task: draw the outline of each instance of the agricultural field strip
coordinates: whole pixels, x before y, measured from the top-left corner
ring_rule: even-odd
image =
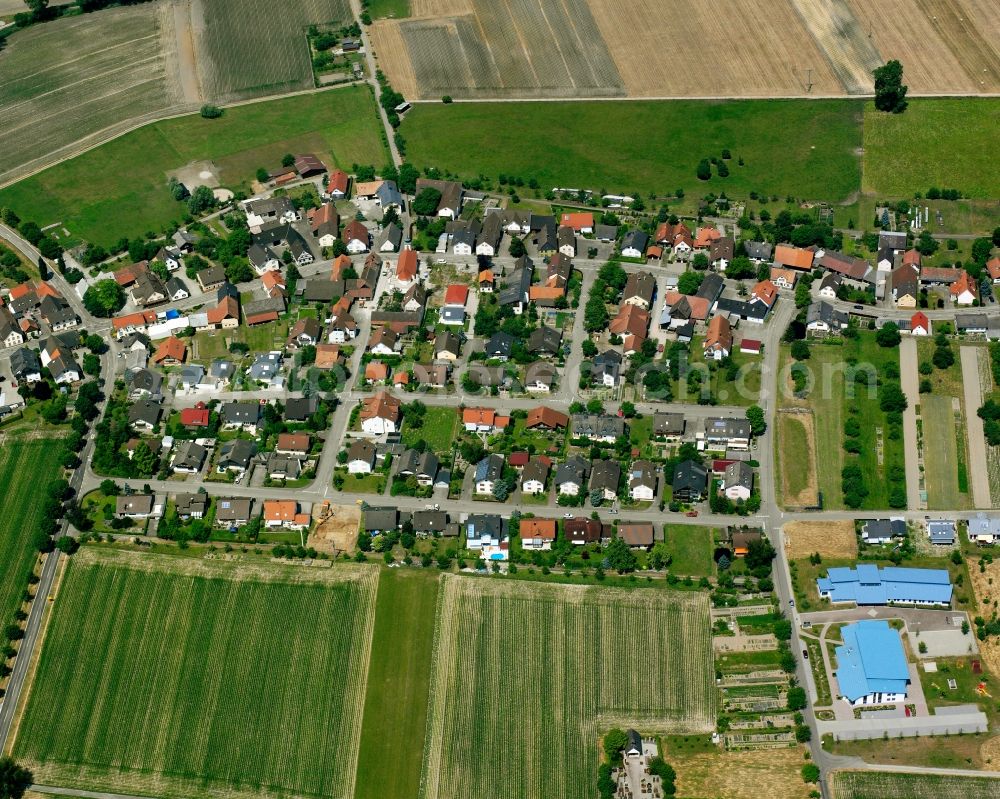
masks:
[[[876,772],[837,771],[832,775],[836,799],[994,799],[1000,792],[1000,780],[986,777],[972,777]]]
[[[201,82],[207,96],[216,101],[224,101],[307,88],[313,85],[312,65],[304,31],[311,24],[346,24],[352,17],[348,0],[301,0],[283,5],[280,14],[274,14],[271,0],[194,0],[192,15]],[[247,53],[255,53],[257,57],[247,59]]]
[[[82,550],[70,564],[13,751],[46,783],[147,795],[207,797],[223,789],[228,796],[352,796],[377,584],[377,569],[350,567],[327,570],[211,562],[104,550]]]
[[[0,107],[4,112],[0,126],[0,136],[6,141],[0,160],[0,171],[7,171],[54,152],[98,131],[120,125],[123,119],[176,108],[180,100],[174,73],[167,67],[173,40],[171,22],[156,3],[141,7],[108,10],[36,26],[14,36],[0,57],[0,69],[8,79],[0,86]]]
[[[596,768],[596,750],[590,745],[607,726],[628,725],[651,731],[708,731],[714,722],[715,695],[710,678],[711,646],[705,597],[590,588],[489,582],[445,576],[440,593],[421,796],[426,798],[471,794],[512,798],[547,791],[559,796],[584,793],[586,776]],[[489,776],[498,769],[509,776],[506,784],[498,784]],[[513,714],[509,703],[527,695],[537,700],[519,703]],[[637,627],[635,618],[644,612],[657,615]],[[540,746],[547,766],[543,775],[537,767]],[[472,754],[467,751],[470,738],[475,742]],[[481,793],[488,783],[493,791]]]
[[[38,522],[39,491],[44,490],[50,479],[56,476],[58,469],[58,448],[45,440],[23,441],[7,438],[0,449],[0,558],[3,564],[3,577],[0,586],[0,624],[10,623],[18,606],[36,557],[35,547],[32,538],[35,526]]]

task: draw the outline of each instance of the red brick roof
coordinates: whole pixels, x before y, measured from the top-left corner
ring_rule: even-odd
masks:
[[[180,413],[180,421],[182,425],[193,427],[208,427],[210,419],[210,412],[204,402],[199,402],[196,406],[182,409]]]

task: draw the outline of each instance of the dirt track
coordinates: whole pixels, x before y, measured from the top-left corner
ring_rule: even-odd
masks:
[[[974,508],[988,508],[992,507],[984,429],[982,420],[975,411],[983,404],[978,361],[981,347],[963,346],[960,351],[963,379],[963,385],[969,447],[969,464],[968,471]]]

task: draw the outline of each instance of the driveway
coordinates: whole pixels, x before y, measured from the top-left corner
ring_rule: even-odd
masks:
[[[912,510],[922,509],[926,505],[921,501],[920,492],[919,452],[917,441],[916,408],[919,401],[919,384],[917,342],[912,336],[905,336],[900,343],[900,370],[901,386],[909,403],[903,414],[903,435],[905,450],[905,463],[907,494],[907,507]]]
[[[982,420],[976,412],[982,405],[982,391],[979,373],[979,353],[981,348],[972,346],[961,346],[960,351],[963,379],[964,400],[967,435],[969,442],[969,472],[974,508],[990,508],[992,504],[990,490],[985,436]]]

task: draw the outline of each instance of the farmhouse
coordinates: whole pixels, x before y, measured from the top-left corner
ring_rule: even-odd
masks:
[[[861,563],[854,567],[830,567],[826,577],[817,578],[818,595],[835,603],[854,602],[859,605],[883,605],[896,603],[924,605],[950,605],[952,588],[948,571],[944,569],[930,569],[895,567],[880,568],[872,564]]]
[[[813,264],[814,254],[812,250],[799,248],[784,244],[780,244],[775,248],[774,255],[774,265],[780,268],[794,269],[802,271],[807,271],[811,269]]]
[[[844,643],[835,650],[838,667],[836,673],[841,698],[855,706],[893,704],[905,701],[909,679],[909,671],[899,634],[884,619],[864,620],[843,627],[841,633]]]
[[[560,225],[572,228],[575,233],[589,234],[594,232],[594,217],[593,213],[587,212],[580,212],[578,213],[563,213],[560,219]]]

